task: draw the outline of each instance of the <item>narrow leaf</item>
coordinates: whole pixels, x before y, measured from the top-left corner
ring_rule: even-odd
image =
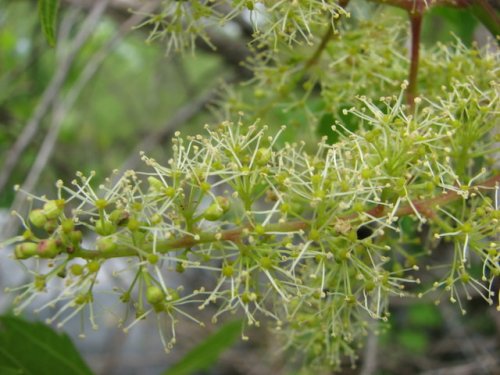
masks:
[[[498,38],[500,35],[500,18],[497,11],[489,4],[487,0],[474,0],[470,8],[472,14],[492,33],[495,38]]]
[[[12,316],[1,316],[0,321],[0,368],[15,369],[25,375],[42,375],[65,374],[88,375],[92,373],[66,334],[59,334],[49,327],[39,322],[32,323]]]
[[[221,327],[218,331],[211,335],[185,355],[181,360],[165,372],[162,375],[189,375],[201,370],[206,369],[213,365],[224,350],[231,346],[236,339],[240,336],[242,327],[242,321],[232,321]]]
[[[38,0],[38,7],[39,17],[41,24],[42,30],[46,38],[49,45],[53,47],[56,43],[56,30],[57,16],[59,5],[59,0]]]

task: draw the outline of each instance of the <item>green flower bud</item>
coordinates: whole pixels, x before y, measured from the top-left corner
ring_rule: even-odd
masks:
[[[141,225],[141,222],[136,219],[132,217],[133,218],[130,218],[127,224],[127,228],[131,231],[133,232],[139,230]]]
[[[262,166],[267,164],[271,158],[272,154],[272,151],[268,148],[259,148],[257,151],[255,160],[257,165]]]
[[[47,218],[43,210],[41,209],[34,209],[36,210],[32,210],[29,214],[29,219],[34,226],[40,228],[42,228],[45,224],[47,220]]]
[[[231,204],[230,200],[226,197],[222,196],[217,196],[216,199],[219,206],[223,211],[225,214],[230,208]]]
[[[273,262],[271,258],[267,257],[262,257],[260,260],[260,265],[263,269],[268,270],[272,268],[273,266]]]
[[[158,254],[148,254],[147,259],[150,264],[157,264],[159,260],[159,258]]]
[[[69,233],[69,238],[73,245],[75,245],[79,244],[82,240],[83,235],[81,231],[77,230],[74,230]]]
[[[66,219],[62,221],[61,226],[62,231],[67,234],[73,231],[74,229],[74,223],[72,219]]]
[[[48,219],[56,219],[62,212],[65,204],[64,200],[60,199],[61,200],[52,200],[45,203],[43,207],[43,211],[45,215]]]
[[[82,265],[78,264],[72,264],[70,267],[70,271],[74,276],[78,276],[82,275],[84,271],[84,267]]]
[[[158,304],[164,300],[165,299],[165,295],[161,288],[160,288],[156,286],[149,286],[146,291],[146,299],[150,304],[154,305]]]
[[[19,259],[26,259],[31,257],[37,254],[38,244],[30,242],[26,242],[16,245],[14,253],[16,258]]]
[[[108,204],[108,201],[104,199],[97,199],[95,202],[95,207],[101,210],[105,208]]]
[[[212,203],[205,211],[203,215],[204,218],[209,221],[215,221],[221,218],[221,217],[224,213],[223,209],[222,209],[218,203]]]
[[[92,261],[91,261],[87,264],[87,268],[90,273],[96,273],[98,272],[100,268],[100,264],[98,261],[94,260]]]
[[[232,277],[234,274],[234,267],[231,265],[226,265],[222,268],[222,272],[223,276],[228,277]]]
[[[61,249],[58,245],[57,241],[54,239],[47,239],[39,242],[37,248],[37,254],[42,258],[53,258],[58,255]]]
[[[153,214],[151,217],[151,224],[155,225],[160,224],[163,220],[161,215],[157,214]]]
[[[116,226],[111,222],[107,220],[102,220],[100,219],[95,222],[95,229],[96,233],[100,235],[105,236],[112,234],[116,232]]]
[[[163,191],[162,190],[165,186],[162,181],[154,177],[151,176],[147,178],[147,180],[150,186],[150,189],[157,192]]]

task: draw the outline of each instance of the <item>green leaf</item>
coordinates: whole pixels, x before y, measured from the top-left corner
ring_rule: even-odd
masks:
[[[455,9],[444,6],[437,6],[432,9],[424,20],[425,24],[426,33],[430,39],[445,41],[453,41],[453,34],[460,38],[462,42],[469,46],[471,45],[474,39],[474,32],[478,23],[469,10],[459,9]],[[440,26],[436,28],[436,21],[444,21]]]
[[[59,5],[59,0],[38,0],[38,7],[39,17],[41,24],[42,30],[46,38],[49,45],[53,47],[56,43],[56,28],[57,16]]]
[[[181,360],[165,372],[162,375],[190,375],[197,371],[203,370],[208,368],[215,363],[217,359],[224,350],[231,346],[236,339],[240,336],[242,327],[242,321],[232,321],[222,326],[218,331],[211,335],[185,355]]]
[[[472,14],[492,33],[495,38],[500,36],[500,19],[496,10],[485,0],[474,0],[470,8]]]
[[[5,374],[42,375],[64,374],[87,375],[92,374],[91,370],[83,360],[68,336],[64,334],[60,334],[44,324],[39,322],[29,322],[13,316],[0,316],[0,373]]]

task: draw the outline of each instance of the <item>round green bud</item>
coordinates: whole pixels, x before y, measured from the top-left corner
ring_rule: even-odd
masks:
[[[79,244],[82,240],[83,236],[83,234],[81,231],[77,230],[74,230],[69,233],[69,238],[73,245]]]
[[[205,192],[208,192],[211,188],[211,184],[205,181],[200,184],[200,189]]]
[[[127,224],[127,228],[131,231],[133,232],[139,230],[141,225],[141,222],[136,219],[132,217],[133,218],[130,218]]]
[[[367,179],[369,179],[373,177],[374,173],[373,169],[366,168],[361,171],[361,177],[366,180]]]
[[[164,189],[164,193],[167,197],[171,198],[175,196],[176,190],[172,187],[167,187]]]
[[[100,235],[105,236],[112,234],[116,232],[116,227],[111,221],[99,219],[95,223],[95,229],[96,233]]]
[[[228,277],[232,277],[234,274],[234,267],[231,265],[225,265],[224,267],[223,265],[222,272],[223,276]]]
[[[108,201],[105,199],[97,199],[95,202],[95,207],[99,209],[100,210],[104,209],[108,204]]]
[[[50,239],[43,240],[38,243],[37,249],[37,253],[40,257],[45,258],[53,258],[58,255],[61,249],[58,245],[57,241],[55,239],[49,238]]]
[[[265,227],[259,224],[255,226],[255,233],[259,235],[263,235],[267,232],[266,231]]]
[[[26,259],[31,257],[37,254],[38,246],[38,244],[30,242],[25,242],[20,244],[16,245],[14,252],[16,258],[19,259]]]
[[[209,221],[215,221],[221,218],[221,217],[224,213],[223,209],[220,207],[218,203],[212,203],[205,211],[203,214],[204,219],[208,220]]]
[[[70,267],[70,272],[75,276],[79,276],[83,274],[84,268],[82,265],[78,264],[72,264]]]
[[[146,291],[146,299],[150,304],[155,305],[161,302],[165,299],[165,295],[162,289],[156,286],[149,286]]]
[[[64,219],[61,223],[61,228],[63,232],[67,234],[73,231],[74,229],[74,223],[72,219]]]
[[[159,260],[159,258],[158,254],[148,254],[147,259],[150,264],[157,264]]]
[[[98,261],[94,260],[87,263],[87,268],[90,273],[96,273],[98,272],[100,268],[100,264]]]
[[[42,228],[45,224],[47,220],[47,218],[43,210],[41,209],[34,209],[36,210],[32,210],[29,214],[29,219],[34,226],[40,228]]]
[[[230,208],[231,204],[230,200],[226,197],[222,196],[217,196],[216,199],[219,206],[223,211],[225,214]]]
[[[271,149],[267,148],[259,148],[257,151],[255,160],[257,165],[262,166],[267,164],[271,158],[272,157],[272,153]]]
[[[317,241],[321,238],[321,234],[320,233],[317,229],[313,228],[312,228],[309,233],[309,239],[313,241]]]
[[[273,262],[271,258],[267,257],[262,257],[260,260],[260,265],[263,269],[268,270],[272,268],[273,266]]]
[[[48,219],[56,219],[62,213],[64,206],[65,201],[61,199],[59,200],[52,200],[45,203],[43,207],[43,212]]]
[[[157,214],[153,214],[151,217],[151,224],[155,225],[160,224],[163,220],[161,215]]]
[[[154,177],[151,176],[147,178],[147,180],[150,186],[150,189],[157,192],[163,191],[162,190],[165,186],[162,181]]]
[[[34,281],[34,286],[37,291],[44,291],[46,287],[46,279],[44,275],[36,275]]]

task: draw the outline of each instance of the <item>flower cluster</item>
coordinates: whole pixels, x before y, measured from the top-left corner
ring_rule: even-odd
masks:
[[[148,26],[152,28],[148,41],[152,41],[156,39],[165,39],[167,47],[167,52],[173,51],[177,52],[195,48],[195,38],[201,38],[212,48],[210,33],[214,31],[215,27],[225,25],[236,19],[243,19],[245,23],[249,21],[254,30],[254,38],[256,43],[276,48],[281,42],[292,44],[305,42],[311,44],[318,26],[322,27],[326,24],[331,24],[335,29],[335,22],[338,18],[351,16],[344,8],[346,2],[341,1],[309,0],[231,0],[213,0],[208,2],[198,1],[164,1],[159,7],[158,11],[148,15],[147,21],[137,27]]]
[[[343,353],[355,357],[354,345],[366,334],[369,319],[388,319],[388,298],[425,294],[437,289],[448,291],[452,302],[460,301],[460,296],[478,292],[490,305],[494,303],[493,279],[500,274],[498,234],[498,193],[500,177],[495,171],[482,168],[483,158],[496,149],[488,137],[498,119],[498,85],[493,83],[483,92],[472,81],[455,83],[438,102],[418,99],[412,116],[403,102],[405,82],[398,97],[384,97],[377,103],[360,96],[358,106],[345,110],[357,119],[359,131],[353,133],[339,121],[333,126],[340,139],[334,145],[321,141],[314,152],[307,152],[303,141],[278,147],[281,130],[272,132],[257,123],[246,126],[243,113],[237,123],[226,122],[214,127],[206,126],[207,136],[174,137],[172,158],[165,165],[143,155],[148,172],[131,171],[94,189],[92,179],[80,173],[70,186],[58,181],[56,199],[30,197],[36,205],[23,222],[27,231],[16,239],[14,256],[31,266],[32,282],[17,288],[16,312],[20,312],[48,289],[60,287],[55,297],[37,310],[56,305],[61,306],[50,320],[63,324],[76,315],[88,311],[95,327],[93,300],[101,278],[109,276],[103,266],[115,258],[128,258],[127,267],[112,274],[131,276],[110,292],[135,313],[133,317],[126,315],[118,322],[126,331],[149,315],[156,314],[159,322],[166,317],[172,322],[169,334],[160,329],[162,341],[167,352],[175,342],[175,326],[180,316],[204,325],[196,310],[211,310],[213,323],[224,313],[242,313],[248,325],[259,325],[264,318],[282,335],[284,347],[302,351],[306,363],[339,366]],[[428,226],[429,241],[449,240],[454,244],[445,274],[435,273],[432,285],[420,285],[419,268],[434,268],[431,245],[407,246],[422,237],[421,227]],[[195,286],[184,285],[178,275],[204,272],[210,280]],[[94,233],[92,245],[83,244],[84,233]],[[470,265],[478,259],[482,267],[478,274]],[[407,219],[416,230],[407,230]],[[496,191],[496,198],[490,199],[490,191]]]

